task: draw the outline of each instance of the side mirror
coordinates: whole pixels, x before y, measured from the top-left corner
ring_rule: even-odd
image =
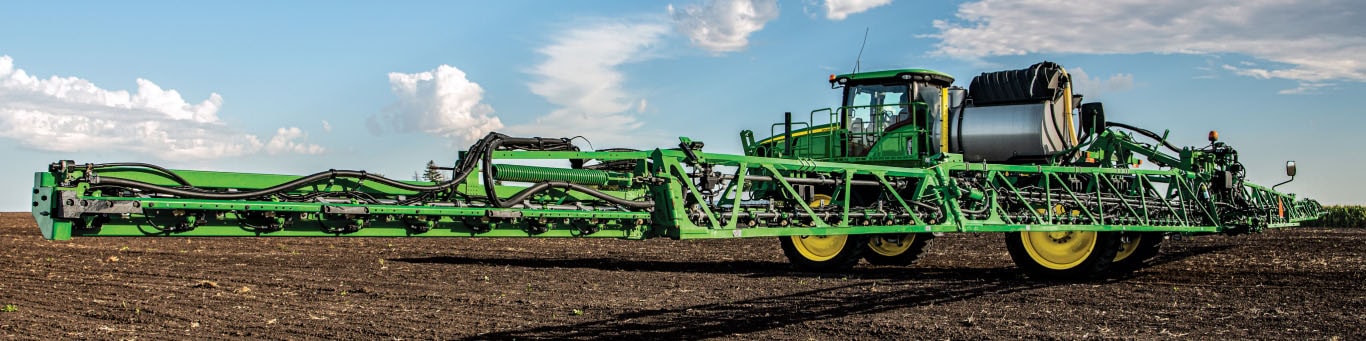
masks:
[[[1082,132],[1089,135],[1097,133],[1105,129],[1105,119],[1103,105],[1099,102],[1084,103],[1080,107],[1080,123]]]
[[[1291,178],[1284,182],[1275,185],[1270,188],[1274,191],[1276,187],[1280,186],[1293,181],[1296,174],[1296,164],[1294,160],[1286,162],[1286,174]]]

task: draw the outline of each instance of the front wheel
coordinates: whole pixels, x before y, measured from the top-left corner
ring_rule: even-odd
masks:
[[[784,254],[797,269],[808,271],[842,271],[850,269],[857,264],[866,249],[867,237],[859,235],[834,235],[830,236],[799,236],[779,237]]]
[[[1006,233],[1007,248],[1013,261],[1024,271],[1034,277],[1053,279],[1079,279],[1092,278],[1105,272],[1116,258],[1120,239],[1118,233],[1110,232],[1078,231],[1051,231],[1047,232],[1024,232]]]

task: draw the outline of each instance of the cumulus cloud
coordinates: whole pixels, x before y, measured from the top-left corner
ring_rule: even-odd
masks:
[[[420,132],[449,138],[456,141],[471,142],[490,132],[504,127],[501,120],[492,115],[494,111],[492,107],[482,102],[483,88],[478,84],[469,80],[464,72],[457,68],[443,64],[433,70],[411,74],[394,72],[388,75],[392,91],[398,100],[382,113],[371,116],[367,121],[369,128],[376,133],[396,132],[401,133]]]
[[[874,8],[889,4],[893,1],[891,0],[826,0],[824,4],[827,19],[837,21],[846,19],[849,15],[864,12]]]
[[[226,126],[217,116],[223,100],[216,92],[200,103],[186,102],[178,91],[163,89],[150,80],[136,79],[137,91],[107,90],[81,78],[53,76],[45,79],[38,78],[17,67],[9,55],[0,56],[0,137],[12,139],[24,146],[38,150],[72,152],[93,150],[134,152],[162,159],[206,159],[244,155],[259,152],[267,146],[254,135],[240,133]],[[287,140],[296,147],[288,151],[314,154],[323,152],[323,147],[295,141],[300,135]]]
[[[995,56],[1037,53],[1123,54],[1146,53],[1183,54],[1240,54],[1275,63],[1281,67],[1258,69],[1225,64],[1225,69],[1247,76],[1293,80],[1309,86],[1340,81],[1366,82],[1366,65],[1359,58],[1366,53],[1366,12],[1356,0],[1272,0],[1244,2],[1217,2],[1170,0],[1134,0],[1091,2],[1067,2],[1044,0],[981,0],[961,4],[956,14],[957,20],[933,22],[939,33],[930,36],[940,39],[935,54],[967,59]]]
[[[506,131],[516,135],[556,137],[582,135],[596,142],[603,141],[614,144],[627,143],[642,134],[638,130],[643,124],[630,112],[633,107],[643,107],[644,101],[635,99],[622,88],[627,77],[617,68],[624,64],[650,59],[650,51],[669,30],[668,26],[657,23],[635,23],[603,22],[569,30],[553,40],[551,44],[537,51],[547,58],[529,71],[536,79],[528,85],[533,92],[559,108],[528,123],[511,126]]]
[[[1074,92],[1088,96],[1088,98],[1095,98],[1105,93],[1110,93],[1124,91],[1132,88],[1134,84],[1133,74],[1121,73],[1114,74],[1106,78],[1096,77],[1090,77],[1086,71],[1080,67],[1075,68],[1070,68],[1068,72],[1072,79]]]
[[[329,121],[325,120],[322,120],[321,123],[322,127],[325,132],[331,132],[332,130],[332,126]]]
[[[777,18],[779,13],[776,0],[708,0],[699,5],[693,4],[677,9],[672,5],[668,5],[668,11],[678,31],[688,36],[694,45],[715,53],[729,52],[742,50],[749,44],[748,37],[753,33],[762,29],[766,23]]]
[[[271,154],[293,153],[300,154],[320,154],[324,151],[322,147],[310,144],[296,142],[296,140],[304,138],[308,135],[299,128],[295,127],[290,127],[286,128],[279,128],[276,134],[265,144],[265,150]]]

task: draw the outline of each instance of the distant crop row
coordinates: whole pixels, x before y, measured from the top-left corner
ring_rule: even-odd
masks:
[[[1306,222],[1303,226],[1322,227],[1338,227],[1361,228],[1366,228],[1366,206],[1325,206],[1327,214],[1318,220]]]

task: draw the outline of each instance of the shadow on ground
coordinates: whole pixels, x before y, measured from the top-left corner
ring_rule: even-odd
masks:
[[[560,339],[665,339],[685,335],[698,339],[749,333],[781,328],[806,322],[963,301],[985,296],[1011,294],[1076,282],[1029,280],[1012,267],[986,268],[898,268],[890,272],[887,267],[862,267],[834,274],[793,271],[787,263],[763,261],[644,261],[608,258],[546,259],[506,258],[478,258],[455,256],[392,259],[397,262],[425,264],[505,266],[530,268],[591,269],[610,271],[698,273],[736,275],[747,277],[822,277],[843,276],[861,281],[843,285],[729,302],[695,305],[679,308],[631,311],[579,323],[536,327],[478,335],[468,339],[512,339],[535,338]],[[1151,267],[1230,248],[1226,245],[1189,248],[1176,253],[1163,253],[1149,262]],[[1095,280],[1098,283],[1114,283],[1144,276],[1139,274],[1116,274]]]
[[[512,330],[475,336],[468,339],[515,339],[524,338],[646,340],[675,338],[681,335],[701,339],[775,329],[810,321],[834,319],[851,315],[871,314],[906,308],[955,302],[988,295],[1000,295],[1031,290],[1054,284],[1023,281],[1008,268],[918,271],[905,277],[923,280],[929,285],[909,285],[910,289],[889,290],[888,286],[866,281],[781,295],[754,298],[722,303],[696,305],[671,309],[643,310],[617,314],[596,320],[579,323]]]

